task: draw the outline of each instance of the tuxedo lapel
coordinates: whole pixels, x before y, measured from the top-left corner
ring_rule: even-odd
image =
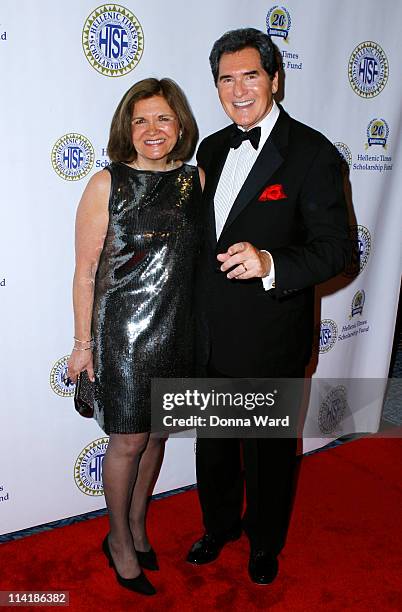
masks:
[[[280,106],[280,114],[276,123],[269,137],[263,147],[248,175],[233,204],[221,234],[222,235],[249,203],[266,185],[271,177],[284,161],[288,138],[290,119],[286,112]]]

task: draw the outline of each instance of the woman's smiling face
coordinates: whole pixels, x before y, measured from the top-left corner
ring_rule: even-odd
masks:
[[[166,163],[168,155],[175,146],[179,136],[179,123],[176,114],[169,105],[164,97],[158,95],[143,99],[135,103],[132,115],[132,136],[133,144],[137,152],[137,162],[140,168],[142,165],[149,166],[149,161],[156,166]]]

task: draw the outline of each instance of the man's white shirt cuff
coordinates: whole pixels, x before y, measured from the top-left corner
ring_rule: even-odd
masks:
[[[273,259],[271,255],[268,251],[262,250],[262,252],[264,252],[268,254],[270,258],[271,262],[271,266],[269,275],[266,277],[262,278],[262,280],[263,286],[266,291],[275,288],[275,270],[274,263]]]

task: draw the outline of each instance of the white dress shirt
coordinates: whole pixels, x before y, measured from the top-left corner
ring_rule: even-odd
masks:
[[[250,171],[270,134],[279,116],[279,109],[274,100],[273,105],[269,113],[254,127],[261,126],[261,135],[258,148],[254,149],[249,140],[243,141],[237,149],[230,149],[224,165],[216,191],[214,202],[217,240],[219,238],[233,204]],[[271,260],[271,267],[269,275],[262,279],[265,290],[271,289],[274,285],[275,279],[275,271],[272,256],[268,253]],[[242,126],[237,126],[243,130]]]

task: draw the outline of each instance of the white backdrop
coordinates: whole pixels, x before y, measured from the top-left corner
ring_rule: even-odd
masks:
[[[2,177],[0,262],[1,350],[0,534],[103,507],[101,463],[107,441],[95,422],[87,422],[74,413],[70,390],[63,386],[62,375],[72,336],[71,282],[74,262],[73,241],[75,209],[87,179],[107,162],[105,153],[111,116],[123,93],[137,80],[150,76],[175,78],[188,95],[203,136],[228,123],[219,105],[207,61],[212,43],[227,29],[252,26],[266,31],[266,19],[283,57],[286,79],[283,105],[293,116],[325,133],[343,152],[350,164],[353,203],[358,227],[362,271],[354,278],[344,279],[340,290],[332,292],[331,286],[322,288],[320,358],[315,377],[386,377],[395,319],[401,267],[400,237],[401,233],[399,194],[402,187],[401,173],[397,163],[401,124],[400,33],[402,3],[390,0],[380,6],[377,0],[308,0],[277,5],[260,0],[184,1],[143,3],[127,0],[123,7],[103,4],[89,29],[89,38],[102,34],[98,60],[107,47],[126,72],[120,76],[102,75],[86,57],[82,42],[84,26],[99,4],[90,0],[61,1],[2,0],[0,10],[1,98],[2,102],[0,166]],[[353,394],[328,384],[312,401],[305,443],[308,449],[329,441],[319,439],[322,432],[334,436],[344,433],[339,406],[346,402],[353,413]],[[172,489],[195,482],[193,439],[170,439],[157,491]],[[362,430],[376,429],[380,406],[359,412],[353,423]],[[106,23],[102,7],[109,7],[117,21]],[[123,55],[132,52],[126,63]]]

